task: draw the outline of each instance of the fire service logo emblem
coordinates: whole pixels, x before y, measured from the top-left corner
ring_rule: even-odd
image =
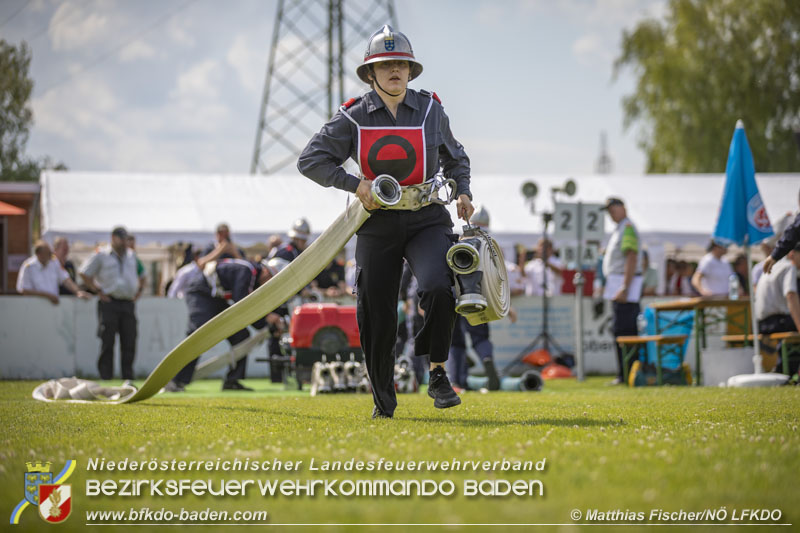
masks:
[[[41,518],[46,521],[52,523],[62,522],[70,515],[72,507],[71,490],[71,485],[62,483],[69,478],[75,469],[75,460],[68,460],[62,470],[55,476],[50,470],[52,463],[38,461],[26,463],[27,471],[24,475],[24,497],[13,510],[10,520],[10,524],[18,524],[23,511],[30,505],[38,506]]]

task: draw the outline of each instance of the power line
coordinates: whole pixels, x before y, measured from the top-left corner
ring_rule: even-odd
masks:
[[[26,0],[24,4],[9,17],[4,21],[0,24],[0,29],[2,28],[8,23],[12,20],[20,13],[25,9],[30,2],[30,0]]]
[[[56,87],[71,81],[79,75],[93,68],[107,60],[137,39],[145,35],[171,18],[186,8],[191,4],[198,0],[188,0],[173,10],[163,15],[149,25],[105,53],[99,56],[92,61],[78,68],[78,69],[59,81],[43,89],[42,94]]]
[[[27,42],[31,42],[42,35],[53,25],[60,25],[72,18],[77,14],[81,14],[82,8],[77,7],[71,11],[63,12],[59,18],[48,21],[45,25],[41,27],[29,38],[25,39]],[[88,0],[84,0],[83,4],[88,3]]]

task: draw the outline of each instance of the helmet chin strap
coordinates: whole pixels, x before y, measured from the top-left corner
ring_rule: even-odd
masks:
[[[393,94],[387,91],[378,83],[377,78],[376,76],[373,80],[375,84],[381,91],[390,96],[395,97],[402,95],[404,91],[402,91],[396,94]]]

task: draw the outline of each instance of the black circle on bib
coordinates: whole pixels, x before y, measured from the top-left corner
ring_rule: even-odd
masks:
[[[398,182],[402,182],[412,174],[417,162],[417,157],[415,149],[407,139],[397,135],[387,135],[375,141],[368,153],[367,160],[369,167],[376,176],[383,174],[388,174],[395,178]],[[381,149],[391,145],[398,145],[406,154],[406,159],[401,159],[379,160],[378,155]]]

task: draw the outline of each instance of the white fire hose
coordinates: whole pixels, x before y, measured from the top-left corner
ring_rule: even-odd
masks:
[[[102,387],[90,381],[65,378],[50,381],[40,385],[33,391],[33,397],[40,400],[78,402],[101,400],[105,403],[118,404],[138,402],[154,396],[188,363],[201,355],[224,339],[270,313],[311,282],[335,257],[348,241],[370,216],[360,201],[353,201],[343,213],[299,256],[270,280],[246,297],[210,320],[187,337],[165,356],[138,390],[130,386],[116,387]],[[432,203],[448,204],[455,196],[454,181],[438,178],[417,186],[402,187],[389,175],[381,175],[373,181],[373,196],[387,209],[418,209]],[[438,199],[438,191],[448,185],[452,188],[446,200]],[[79,383],[60,384],[64,380],[80,381]]]

